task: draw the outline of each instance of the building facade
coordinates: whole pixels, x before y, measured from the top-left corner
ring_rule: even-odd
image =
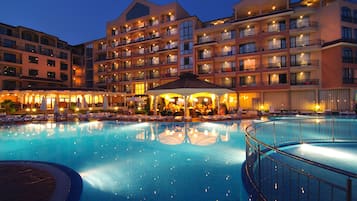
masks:
[[[28,89],[40,87],[72,87],[71,76],[71,48],[67,43],[54,36],[20,26],[16,27],[4,24],[0,24],[0,76],[0,88],[4,90],[21,89]]]
[[[240,0],[232,9],[234,13],[226,17],[204,22],[197,17],[189,14],[177,1],[161,6],[146,0],[133,0],[118,18],[107,23],[106,36],[77,46],[71,46],[55,37],[25,28],[2,25],[0,31],[1,41],[0,58],[1,80],[0,89],[29,88],[36,86],[52,86],[100,88],[116,95],[111,104],[125,106],[128,99],[138,96],[146,96],[148,90],[175,80],[183,73],[191,71],[201,79],[236,91],[220,97],[219,102],[226,103],[229,109],[264,110],[335,111],[354,110],[357,98],[357,4],[349,1],[339,0],[303,0],[299,1],[279,0],[275,1],[255,0]]]
[[[165,5],[157,5],[145,0],[134,0],[120,16],[107,24],[106,37],[93,43],[94,71],[98,73],[94,77],[94,85],[115,92],[125,93],[129,95],[143,95],[150,89],[176,79],[180,73],[188,71],[198,75],[202,79],[235,90],[236,94],[230,94],[223,101],[227,101],[230,107],[236,108],[266,110],[270,109],[281,110],[352,110],[356,101],[356,66],[355,62],[357,34],[357,5],[351,2],[338,0],[330,1],[298,1],[292,2],[285,0],[276,1],[250,0],[242,0],[233,7],[234,15],[202,23],[196,16],[191,16],[176,2]]]

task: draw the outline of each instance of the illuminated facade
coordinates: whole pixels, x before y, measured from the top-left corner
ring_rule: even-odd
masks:
[[[15,27],[4,24],[0,24],[0,76],[0,88],[3,90],[24,89],[28,89],[40,87],[71,87],[71,48],[67,43],[53,36],[21,26]]]
[[[106,37],[94,43],[94,85],[115,92],[121,92],[130,95],[144,95],[147,90],[174,80],[183,72],[192,72],[204,80],[235,90],[235,94],[229,94],[225,101],[232,102],[229,106],[235,108],[266,110],[273,108],[277,110],[352,110],[356,97],[357,75],[355,63],[357,31],[357,4],[346,1],[301,1],[294,3],[284,0],[270,2],[259,0],[242,0],[234,6],[234,15],[203,23],[196,16],[191,16],[176,2],[165,5],[158,5],[142,0],[134,0],[120,16],[107,24]]]
[[[107,23],[106,36],[77,46],[71,46],[55,37],[36,31],[21,27],[13,27],[1,24],[1,45],[0,49],[1,89],[29,89],[36,86],[78,87],[100,88],[113,94],[112,105],[125,106],[128,100],[136,96],[146,96],[148,90],[175,80],[184,72],[193,72],[201,79],[236,91],[220,97],[219,102],[226,103],[229,109],[264,110],[334,111],[353,110],[356,104],[357,72],[357,3],[340,0],[303,0],[299,1],[279,0],[275,1],[253,0],[242,0],[233,7],[233,15],[205,22],[190,14],[176,2],[163,5],[158,5],[146,0],[134,0],[118,18]]]

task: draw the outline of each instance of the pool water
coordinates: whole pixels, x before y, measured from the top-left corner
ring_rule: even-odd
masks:
[[[83,179],[82,201],[117,200],[131,200],[139,201],[143,200],[186,201],[228,201],[247,200],[247,194],[242,184],[241,171],[242,164],[245,159],[245,147],[244,134],[240,127],[243,123],[239,121],[234,121],[215,123],[189,123],[121,122],[111,121],[95,122],[31,124],[3,126],[0,129],[0,138],[2,142],[0,149],[0,160],[29,160],[53,162],[65,165],[77,171]]]

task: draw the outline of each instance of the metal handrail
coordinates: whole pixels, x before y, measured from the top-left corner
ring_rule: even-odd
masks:
[[[250,138],[257,143],[263,145],[263,146],[268,148],[271,150],[281,154],[298,160],[321,168],[329,170],[336,173],[342,174],[348,177],[355,178],[357,178],[357,173],[354,173],[337,168],[324,164],[314,161],[289,153],[282,151],[278,148],[281,146],[278,147],[272,146],[259,140],[255,137],[254,137],[248,132],[248,128],[253,126],[251,125],[250,125],[245,129],[246,133],[246,137],[248,137]],[[289,119],[289,121],[300,120],[302,119]],[[265,122],[261,122],[257,124],[267,123]],[[300,144],[300,142],[296,142],[296,144]],[[356,142],[354,141],[348,141],[351,142]],[[289,142],[290,145],[293,143]],[[273,120],[271,122],[275,121],[277,120]],[[310,119],[314,119],[316,118],[312,118]],[[256,130],[256,128],[253,129]],[[316,143],[316,141],[313,142]]]
[[[256,129],[264,127],[260,125],[267,123],[267,122],[262,122],[254,125],[250,125],[245,129],[245,133],[247,146],[252,147],[256,153],[259,159],[254,159],[253,164],[258,163],[258,167],[260,168],[261,153],[267,153],[267,151],[272,151],[278,154],[282,155],[309,165],[313,166],[329,171],[334,174],[343,175],[347,178],[347,182],[345,187],[346,193],[346,200],[349,201],[352,199],[352,178],[353,180],[357,179],[357,173],[355,173],[337,168],[305,158],[296,155],[280,150],[280,148],[286,146],[286,145],[301,144],[301,139],[292,142],[286,143],[288,142],[280,143],[276,147],[276,135],[274,132],[274,138],[273,145],[262,141],[258,139],[256,131],[258,130]],[[324,181],[320,178],[317,177],[312,174],[308,175],[303,170],[299,170],[288,165],[284,163],[284,166],[288,166],[289,169],[294,171],[301,175],[304,175],[317,180],[317,181],[321,181],[337,188],[342,188],[344,191],[344,187],[340,186],[324,179]],[[264,201],[266,199],[264,194],[259,188],[260,184],[254,183],[253,175],[247,175],[251,183],[253,182],[253,185]],[[332,131],[333,138],[327,141],[333,143],[337,142],[334,135],[334,131]],[[305,118],[303,119],[289,119],[289,121],[304,120],[309,120],[317,118]],[[249,167],[245,167],[248,174],[254,169],[248,170]],[[277,120],[273,120],[268,123],[272,122],[275,130],[275,121]],[[258,182],[260,182],[260,175],[257,175],[258,179]],[[314,143],[318,142],[315,138],[314,141],[309,140]],[[261,146],[266,147],[262,152]],[[347,141],[350,142],[357,142],[355,138],[353,141]],[[252,145],[252,140],[257,146]],[[275,158],[271,160],[276,162]],[[247,161],[248,159],[248,153],[247,155]],[[326,139],[323,141],[326,142]],[[258,170],[259,172],[262,170]],[[281,161],[278,162],[282,163]]]

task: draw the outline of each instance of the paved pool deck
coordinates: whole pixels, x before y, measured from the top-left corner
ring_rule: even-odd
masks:
[[[61,165],[48,163],[28,161],[0,161],[0,193],[2,201],[79,201],[82,190],[82,181],[79,175],[71,169]]]

